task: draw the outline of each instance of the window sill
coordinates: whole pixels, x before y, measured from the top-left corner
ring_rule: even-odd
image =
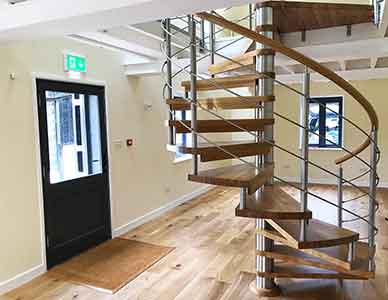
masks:
[[[178,164],[192,159],[192,155],[191,154],[188,154],[184,155],[178,158],[175,158],[173,162],[174,164]]]

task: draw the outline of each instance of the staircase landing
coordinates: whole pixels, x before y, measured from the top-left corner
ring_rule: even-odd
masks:
[[[274,10],[273,14],[274,20],[274,24],[277,24],[275,30],[280,33],[284,33],[297,32],[307,30],[321,29],[326,28],[373,22],[373,7],[370,5],[354,4],[332,3],[315,3],[307,2],[285,1],[264,1],[256,5],[261,6],[271,6]]]

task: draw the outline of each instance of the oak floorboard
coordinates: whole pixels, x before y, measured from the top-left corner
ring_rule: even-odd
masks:
[[[254,220],[234,216],[234,210],[239,201],[239,189],[231,188],[216,188],[203,195],[164,214],[158,218],[123,235],[128,238],[146,242],[156,242],[161,245],[178,248],[127,285],[115,295],[108,294],[52,278],[50,271],[27,284],[3,296],[6,300],[160,300],[257,300],[257,297],[246,288],[238,292],[236,297],[226,298],[231,292],[230,287],[239,277],[240,272],[254,273]],[[368,281],[345,281],[344,292],[347,300],[375,300],[388,299],[388,224],[383,214],[388,207],[388,189],[378,189],[378,200],[383,204],[377,215],[377,223],[380,229],[377,239],[377,263],[376,278]],[[336,294],[336,280],[310,280],[278,279],[278,283],[284,292],[284,296],[273,299],[293,300],[315,300],[340,299]],[[336,213],[326,205],[321,205],[317,199],[311,198],[309,207],[313,212],[315,218],[318,213],[326,223],[334,221],[332,215]],[[322,185],[312,185],[311,189],[316,193],[335,200],[336,192],[334,186]],[[347,206],[361,213],[367,208],[365,201]],[[351,198],[359,193],[345,186],[345,197]],[[290,188],[283,187],[285,191],[296,196],[298,193]],[[355,230],[357,225],[348,223],[348,228]],[[250,280],[246,280],[246,287]]]

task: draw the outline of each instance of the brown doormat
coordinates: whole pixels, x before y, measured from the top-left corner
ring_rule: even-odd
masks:
[[[117,238],[106,242],[78,256],[73,258],[62,264],[57,266],[50,270],[51,274],[59,277],[63,280],[69,281],[78,284],[88,286],[103,291],[111,293],[115,293],[150,267],[175,249],[174,248],[155,245],[131,240]]]

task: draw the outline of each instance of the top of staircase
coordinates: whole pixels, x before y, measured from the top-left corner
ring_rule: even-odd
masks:
[[[373,6],[369,5],[336,3],[319,3],[307,2],[285,1],[264,1],[257,4],[258,7],[263,6],[270,6],[274,8],[273,14],[274,20],[274,24],[277,24],[276,29],[279,33],[286,33],[326,28],[339,26],[343,26],[356,24],[373,22]]]

